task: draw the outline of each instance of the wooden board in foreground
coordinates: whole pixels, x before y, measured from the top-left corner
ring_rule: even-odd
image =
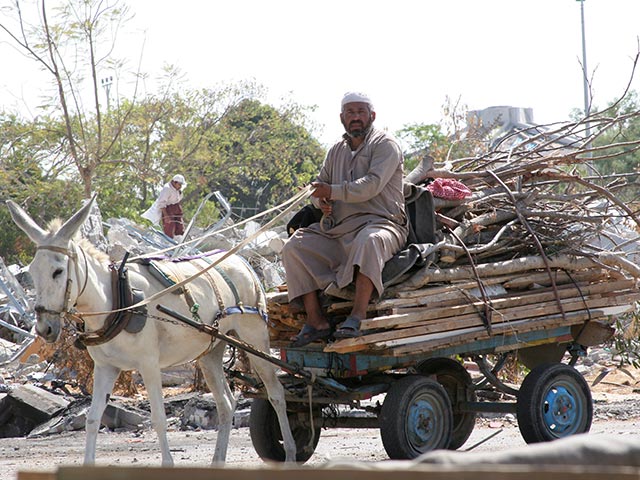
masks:
[[[170,480],[186,478],[190,480],[298,480],[302,478],[307,480],[386,480],[392,476],[395,480],[476,480],[483,478],[494,480],[547,480],[554,478],[565,480],[637,480],[640,476],[640,468],[630,467],[612,467],[537,465],[533,466],[521,465],[489,465],[468,467],[418,464],[407,461],[389,461],[377,463],[358,463],[318,468],[304,467],[287,467],[283,465],[273,465],[262,468],[249,469],[227,468],[177,468],[143,467],[60,467],[57,472],[48,473],[38,472],[19,472],[17,480]]]

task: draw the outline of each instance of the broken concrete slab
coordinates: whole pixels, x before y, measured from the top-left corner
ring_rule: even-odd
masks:
[[[36,426],[27,436],[27,438],[41,437],[53,434],[84,429],[86,421],[86,412],[90,403],[90,398],[87,397],[74,402],[62,413],[41,424]]]
[[[13,437],[26,435],[38,425],[54,416],[68,407],[69,403],[64,397],[56,395],[36,386],[27,384],[23,385],[13,386],[8,393],[3,395],[0,401],[0,438]]]
[[[137,429],[142,427],[150,422],[150,413],[144,410],[112,400],[108,403],[102,418],[102,425],[112,430],[127,429]]]
[[[90,404],[90,396],[75,402],[67,409],[59,415],[37,426],[29,433],[28,437],[37,437],[60,433],[67,431],[71,431],[84,429],[86,421],[86,417]],[[107,406],[103,415],[101,425],[111,430],[136,430],[147,426],[150,422],[150,414],[146,411],[118,401],[110,401]]]
[[[34,385],[28,384],[13,386],[7,396],[12,399],[16,406],[16,411],[23,412],[39,422],[47,420],[68,407],[70,402],[62,396],[54,394]]]

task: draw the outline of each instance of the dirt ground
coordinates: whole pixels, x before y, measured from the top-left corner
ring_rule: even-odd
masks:
[[[18,471],[54,471],[61,465],[82,465],[85,432],[79,431],[34,439],[18,438],[0,439],[0,480],[16,480]],[[640,429],[640,392],[637,380],[640,376],[637,371],[630,372],[632,376],[617,370],[606,376],[604,380],[592,388],[594,403],[594,418],[591,434],[637,434]],[[343,460],[369,462],[385,461],[388,457],[385,452],[377,429],[327,429],[322,431],[318,447],[307,465],[319,465],[331,460]],[[97,464],[123,466],[160,466],[160,457],[154,432],[147,430],[140,432],[101,432],[98,438]],[[474,431],[467,442],[460,450],[466,450],[475,446],[474,451],[494,451],[525,445],[513,414],[478,418]],[[215,430],[187,431],[169,431],[169,439],[176,466],[187,467],[205,467],[210,464],[217,434]],[[232,431],[227,460],[227,467],[258,467],[262,462],[253,449],[247,428],[239,428]],[[597,371],[591,375],[591,382],[597,375]]]

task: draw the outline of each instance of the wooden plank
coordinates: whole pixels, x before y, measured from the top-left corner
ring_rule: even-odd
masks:
[[[544,272],[532,273],[520,276],[509,275],[481,278],[483,285],[490,285],[501,284],[507,289],[513,289],[522,288],[533,284],[550,285],[549,273]],[[556,285],[580,282],[585,282],[604,281],[607,277],[607,271],[603,269],[592,269],[594,270],[572,272],[571,275],[562,270],[551,271]],[[458,283],[452,283],[442,286],[434,286],[413,290],[400,290],[394,293],[396,298],[408,298],[421,297],[427,295],[443,293],[453,289],[473,289],[478,287],[478,281],[465,281]]]
[[[373,344],[374,348],[392,349],[391,354],[395,356],[414,354],[438,348],[447,348],[455,345],[459,345],[485,339],[496,338],[503,334],[511,333],[516,334],[545,329],[565,325],[565,326],[579,324],[588,320],[599,320],[605,317],[604,313],[598,310],[589,312],[575,312],[567,314],[564,318],[560,315],[551,315],[543,319],[525,320],[496,325],[491,337],[483,327],[470,328],[463,330],[429,335]]]
[[[479,313],[473,313],[459,316],[454,319],[432,320],[410,324],[403,324],[404,329],[397,329],[389,331],[389,336],[393,338],[399,337],[398,333],[403,332],[401,336],[406,337],[409,330],[423,327],[428,331],[434,332],[455,330],[464,328],[484,325],[483,320]],[[561,314],[560,309],[555,301],[550,301],[537,304],[533,304],[497,310],[493,310],[491,321],[492,325],[500,323],[526,319],[534,320],[538,317],[543,317],[550,314]],[[587,309],[607,307],[611,305],[611,299],[606,297],[578,299],[573,298],[560,301],[564,312],[583,311]],[[640,299],[640,295],[635,293],[615,298],[617,303],[624,304],[627,308],[635,301]],[[370,338],[381,334],[371,334],[363,338]],[[420,332],[416,329],[415,333]]]
[[[302,477],[306,480],[385,480],[392,478],[399,480],[475,480],[488,477],[492,480],[547,480],[551,478],[561,478],[565,480],[637,480],[640,471],[638,467],[578,465],[477,465],[472,466],[423,464],[409,461],[389,461],[387,462],[355,462],[324,465],[319,468],[272,464],[268,466],[257,468],[191,468],[129,467],[60,467],[55,478],[59,480],[174,480],[178,478],[187,478],[191,480],[298,480]],[[17,480],[25,480],[19,476]]]
[[[406,343],[418,342],[427,335],[442,334],[446,336],[457,335],[466,329],[478,327],[486,331],[482,317],[477,313],[458,316],[453,320],[435,320],[402,325],[408,328],[388,329],[384,331],[350,339],[340,340],[329,345],[324,350],[328,352],[351,353],[366,350],[370,348],[377,350],[392,346],[394,341]],[[634,292],[612,298],[599,296],[594,298],[590,297],[583,299],[565,299],[561,304],[567,316],[567,325],[571,325],[569,314],[578,313],[583,313],[588,316],[584,320],[588,319],[589,311],[600,312],[598,316],[610,315],[614,312],[608,309],[606,314],[604,308],[618,308],[622,311],[627,311],[632,308],[635,302],[640,300],[640,293]],[[556,301],[539,304],[528,305],[515,308],[494,311],[492,318],[493,332],[497,332],[496,328],[503,324],[508,324],[515,329],[522,321],[531,322],[540,322],[545,321],[549,318],[563,318]]]
[[[392,298],[384,298],[375,303],[369,305],[368,311],[383,310],[399,306],[415,306],[428,304],[430,305],[455,299],[466,300],[465,291],[478,288],[478,281],[466,281],[462,282],[453,282],[443,285],[435,285],[415,290],[401,290],[394,292]],[[537,284],[550,287],[551,283],[548,273],[539,273],[514,278],[512,275],[483,278],[482,282],[484,286],[501,284],[507,289],[521,288],[528,285]],[[593,271],[579,272],[574,272],[570,275],[563,271],[556,271],[552,272],[557,287],[580,284],[587,285],[596,281],[607,281],[607,275],[605,270],[594,269]],[[340,301],[329,306],[328,311],[333,312],[340,311],[351,307],[354,303],[350,301]],[[440,306],[446,306],[443,302]]]
[[[414,323],[421,320],[441,319],[484,310],[484,302],[478,301],[471,303],[467,302],[456,306],[449,306],[441,308],[429,307],[406,309],[395,312],[391,315],[364,320],[362,329],[385,328],[390,328],[390,324],[397,325],[404,323]],[[540,293],[534,291],[515,295],[511,295],[491,300],[490,305],[492,309],[497,309],[520,305],[531,304],[552,300],[556,298],[556,293],[552,291],[547,291]],[[588,285],[578,289],[573,287],[558,290],[557,295],[560,299],[606,292],[610,292],[633,288],[633,282],[623,281],[624,282],[601,283]],[[385,323],[386,319],[390,320],[389,324]],[[402,318],[398,315],[406,315]]]
[[[607,270],[595,268],[591,270],[574,272],[556,271],[553,272],[553,279],[556,285],[578,282],[586,282],[607,281],[609,274]],[[547,272],[540,272],[518,277],[514,277],[503,283],[504,289],[516,289],[529,288],[533,285],[538,285],[551,286],[551,280]]]
[[[17,480],[57,480],[57,475],[55,472],[27,471],[17,472]]]
[[[490,338],[481,321],[473,325],[453,330],[439,331],[429,331],[428,326],[423,326],[396,331],[394,336],[391,332],[382,332],[377,334],[342,340],[330,344],[325,348],[325,352],[350,353],[372,349],[379,351],[388,349],[402,345],[408,345],[421,344],[420,351],[430,348],[438,348],[473,341],[479,338]],[[493,324],[493,335],[497,336],[506,331],[511,331],[516,333],[563,325],[568,326],[592,319],[600,318],[604,316],[602,309],[588,311],[568,312],[564,317],[560,314],[549,315],[532,319],[520,320]],[[409,355],[415,353],[407,350],[404,354]]]
[[[602,299],[600,307],[593,306],[588,312],[582,309],[565,313],[564,317],[559,313],[534,318],[503,322],[494,324],[492,330],[494,336],[509,332],[520,333],[561,326],[567,326],[579,324],[587,320],[594,321],[602,319],[605,323],[608,316],[619,313],[622,306],[608,306],[606,299]],[[454,343],[457,344],[463,341],[464,333],[470,331],[483,333],[482,338],[491,338],[484,326],[478,325],[477,327],[441,332],[441,339],[454,339]],[[386,348],[401,344],[406,345],[417,341],[424,342],[426,336],[398,338],[384,342],[377,342],[372,345],[375,349]],[[626,304],[627,312],[634,307],[634,303]],[[470,340],[476,341],[479,337],[472,334]],[[439,347],[441,342],[437,342]]]

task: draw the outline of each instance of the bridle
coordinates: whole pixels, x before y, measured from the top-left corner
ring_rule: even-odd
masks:
[[[63,307],[62,311],[51,310],[39,305],[35,307],[36,314],[46,313],[59,316],[63,320],[70,314],[74,314],[74,309],[80,296],[84,293],[88,283],[88,262],[86,254],[82,248],[72,242],[73,250],[67,248],[54,246],[42,245],[37,247],[36,250],[46,250],[51,251],[65,255],[68,259],[67,266],[67,279]],[[71,287],[73,282],[70,273],[72,261],[75,269],[76,278],[80,279],[80,269],[78,263],[77,249],[80,251],[84,260],[84,266],[85,276],[82,288],[79,292],[76,298],[76,302],[70,308],[71,298]]]

